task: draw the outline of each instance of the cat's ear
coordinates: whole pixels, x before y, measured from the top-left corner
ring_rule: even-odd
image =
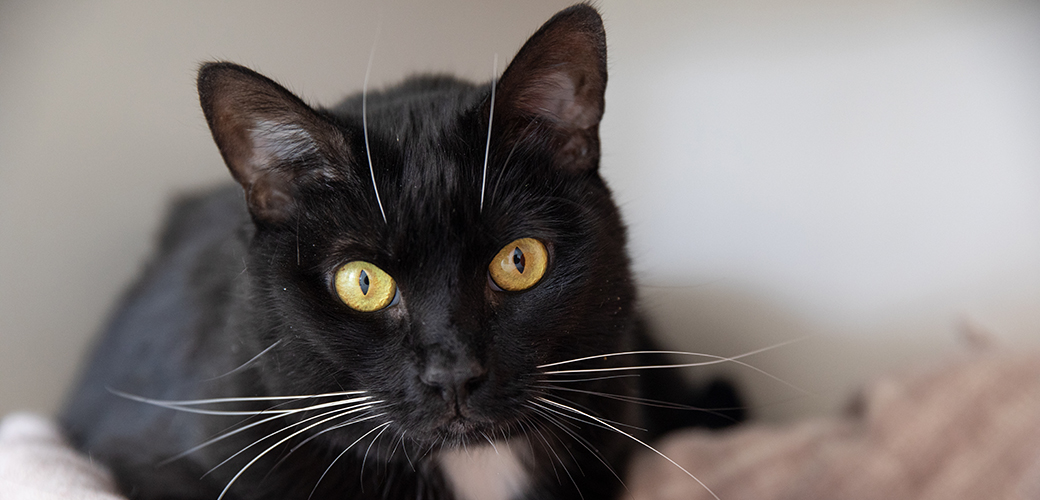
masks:
[[[295,207],[294,196],[302,183],[312,179],[333,178],[339,174],[330,166],[335,157],[347,153],[345,139],[335,126],[286,89],[269,79],[244,67],[229,63],[207,63],[199,70],[198,87],[201,105],[215,141],[232,175],[243,187],[251,214],[258,221],[277,223],[289,220]]]
[[[497,85],[496,101],[507,124],[515,133],[527,129],[531,121],[550,130],[553,136],[557,162],[563,168],[580,171],[597,168],[599,158],[599,143],[598,128],[604,107],[604,93],[607,79],[605,35],[601,18],[594,8],[584,3],[561,11],[543,25],[523,46],[508,67]],[[514,135],[510,140],[524,140]]]

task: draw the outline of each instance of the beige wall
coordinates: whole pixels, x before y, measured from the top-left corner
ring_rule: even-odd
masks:
[[[748,361],[816,395],[809,396],[750,370],[735,370],[754,392],[758,413],[772,419],[834,409],[856,382],[884,368],[961,349],[958,337],[969,324],[1013,346],[1040,343],[1040,15],[1032,3],[991,1],[862,0],[851,2],[741,0],[718,2],[604,0],[612,70],[604,126],[604,168],[632,228],[633,249],[652,319],[676,346],[728,356],[807,335],[809,339]],[[53,411],[85,345],[143,260],[167,198],[177,191],[227,178],[198,109],[193,78],[198,62],[229,59],[262,71],[316,103],[330,103],[361,86],[370,48],[381,24],[371,79],[377,86],[418,70],[451,71],[477,80],[489,77],[495,52],[505,62],[536,27],[567,2],[416,2],[381,2],[212,2],[0,2],[0,413],[19,408]]]
[[[646,3],[604,0],[612,61],[604,127],[605,170],[632,226],[632,248],[654,320],[677,346],[729,356],[809,335],[805,341],[747,360],[814,395],[810,396],[748,369],[736,369],[754,393],[758,414],[775,419],[840,408],[858,383],[881,371],[966,350],[965,335],[991,335],[995,344],[1014,347],[1040,344],[1040,3],[996,0],[736,0],[719,2],[668,0]]]

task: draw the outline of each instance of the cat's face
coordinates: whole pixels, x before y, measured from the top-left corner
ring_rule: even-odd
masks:
[[[419,442],[455,444],[516,433],[538,389],[540,364],[619,350],[628,327],[634,294],[628,269],[623,228],[609,191],[598,174],[598,128],[606,77],[602,27],[593,9],[579,6],[556,15],[524,46],[495,87],[493,109],[491,85],[477,86],[445,78],[415,79],[388,91],[351,100],[333,112],[315,111],[266,78],[231,64],[206,65],[199,74],[200,96],[214,136],[234,177],[243,185],[256,228],[248,262],[249,299],[257,345],[280,344],[264,360],[260,372],[269,391],[296,394],[362,390],[379,402],[380,422],[390,421]]]

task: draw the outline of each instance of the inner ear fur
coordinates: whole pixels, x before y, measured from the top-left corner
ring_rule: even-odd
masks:
[[[313,178],[327,178],[339,175],[332,165],[335,160],[350,160],[338,157],[348,153],[344,137],[331,122],[283,87],[256,72],[234,64],[221,62],[204,64],[199,71],[198,88],[202,108],[217,146],[234,179],[243,187],[251,214],[258,221],[277,223],[289,219],[294,208],[294,196],[301,183]]]
[[[605,35],[601,18],[595,9],[583,3],[561,11],[548,21],[525,43],[504,73],[497,85],[497,100],[508,128],[515,131],[526,130],[532,119],[539,126],[547,128],[553,136],[557,162],[561,168],[580,171],[598,167],[599,153],[598,127],[604,111],[604,94],[607,80]],[[510,140],[523,140],[519,136]]]

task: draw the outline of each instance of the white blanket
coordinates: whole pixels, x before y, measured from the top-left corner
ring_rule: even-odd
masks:
[[[5,417],[0,423],[0,500],[126,500],[117,491],[110,475],[104,468],[69,447],[55,424],[50,420],[33,414],[17,413]]]

